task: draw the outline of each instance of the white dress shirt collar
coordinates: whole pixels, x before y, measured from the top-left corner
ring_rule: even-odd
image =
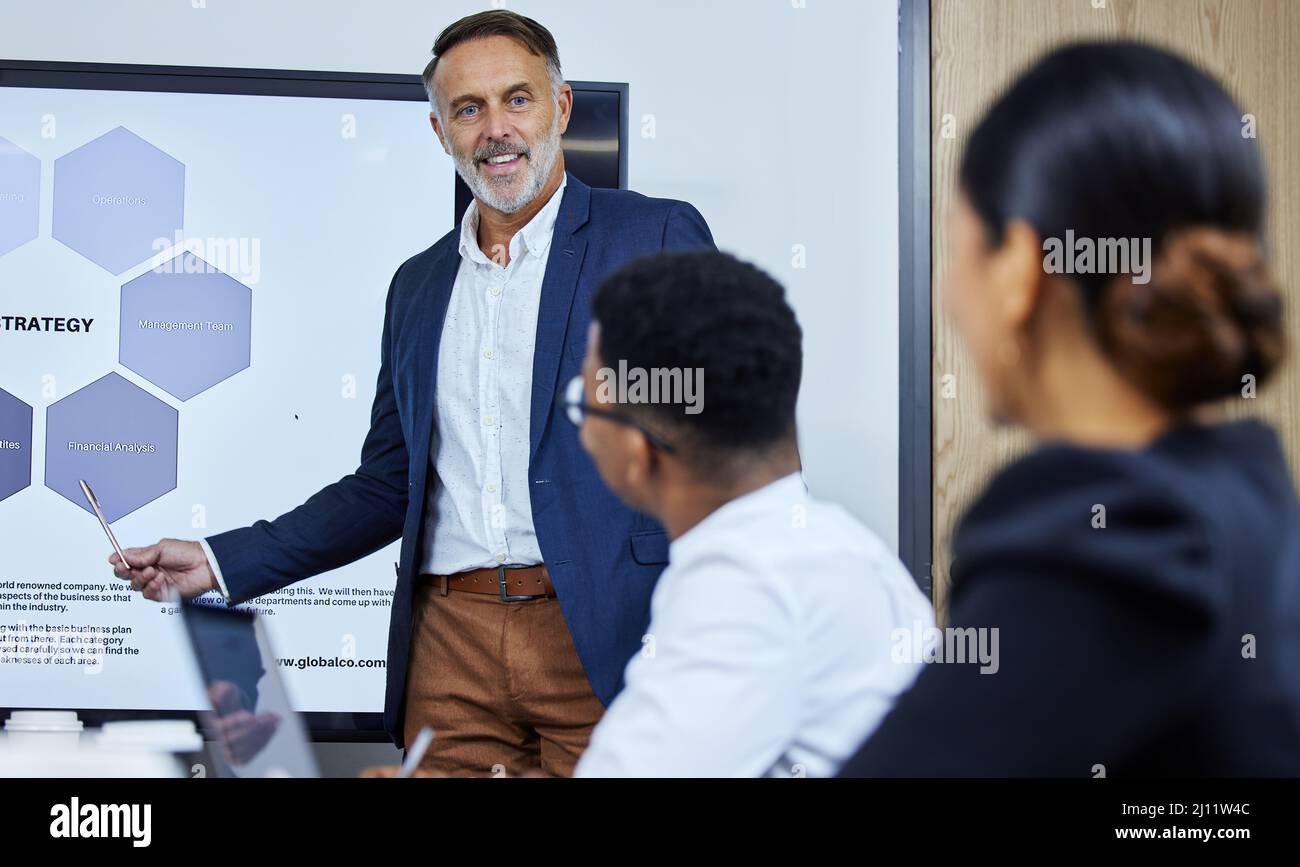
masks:
[[[795,504],[808,498],[808,490],[801,471],[796,471],[725,503],[670,543],[670,562],[684,558],[691,552],[701,547],[706,548],[714,544],[714,529],[747,523],[747,516],[767,514],[772,510],[774,503]]]
[[[509,260],[514,261],[523,250],[537,257],[543,256],[549,247],[563,194],[567,186],[567,172],[564,172],[560,185],[541,209],[510,241]],[[462,219],[459,243],[459,254],[478,264],[493,264],[493,260],[482,252],[477,239],[480,215],[478,202],[476,198],[469,205]]]

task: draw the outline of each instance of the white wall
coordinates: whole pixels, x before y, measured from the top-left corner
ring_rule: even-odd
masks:
[[[763,266],[786,285],[805,331],[806,366],[800,409],[801,441],[807,475],[816,495],[843,503],[896,549],[898,441],[897,13],[895,0],[525,0],[508,6],[543,22],[556,36],[567,78],[630,82],[631,101],[630,187],[644,193],[688,199],[706,216],[721,247]],[[0,57],[15,59],[418,73],[440,28],[488,4],[443,0],[0,0]],[[796,244],[806,251],[806,268],[793,267]],[[642,135],[652,121],[654,138]]]

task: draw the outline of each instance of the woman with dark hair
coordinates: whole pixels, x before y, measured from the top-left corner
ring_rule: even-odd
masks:
[[[1177,56],[1138,43],[1066,46],[1037,63],[998,100],[972,135],[960,171],[960,196],[950,217],[952,256],[946,299],[972,355],[996,419],[1028,428],[1042,445],[999,473],[954,532],[950,629],[946,641],[874,735],[840,771],[847,776],[1175,776],[1300,775],[1300,511],[1278,437],[1260,421],[1218,421],[1210,404],[1249,395],[1277,369],[1284,351],[1282,306],[1262,245],[1267,184],[1256,142],[1242,135],[1243,112],[1214,80]],[[993,658],[961,662],[950,652],[976,635]]]

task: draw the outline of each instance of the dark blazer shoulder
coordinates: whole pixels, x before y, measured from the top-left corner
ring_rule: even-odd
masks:
[[[590,188],[591,208],[594,216],[598,209],[601,215],[635,214],[656,215],[665,218],[676,209],[694,209],[692,205],[684,201],[669,198],[653,197],[631,190],[603,188]]]
[[[1208,617],[1227,606],[1231,593],[1224,563],[1224,538],[1212,508],[1199,500],[1182,472],[1150,450],[1094,449],[1048,443],[1002,470],[962,518],[953,536],[953,600],[979,582],[1005,576],[1094,582],[1091,586],[1182,605]]]
[[[712,234],[705,219],[692,204],[680,200],[648,196],[636,191],[590,187],[589,215],[585,231],[606,233],[611,232],[625,236],[629,233],[656,238],[664,249],[676,248],[713,247]]]
[[[390,284],[386,305],[391,315],[402,317],[419,298],[428,281],[440,267],[445,267],[446,257],[456,255],[459,235],[458,225],[433,244],[404,261],[395,271]]]
[[[425,275],[435,268],[444,257],[457,251],[460,228],[458,224],[438,240],[428,247],[404,261],[395,272],[394,279]]]

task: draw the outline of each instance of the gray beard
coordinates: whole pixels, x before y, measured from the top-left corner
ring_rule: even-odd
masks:
[[[559,117],[556,113],[550,130],[544,138],[531,147],[520,190],[511,196],[507,188],[515,183],[514,179],[498,181],[479,173],[477,164],[472,155],[459,155],[455,157],[456,170],[476,199],[502,213],[511,214],[523,209],[535,200],[550,177],[561,151],[561,135],[559,129]]]

